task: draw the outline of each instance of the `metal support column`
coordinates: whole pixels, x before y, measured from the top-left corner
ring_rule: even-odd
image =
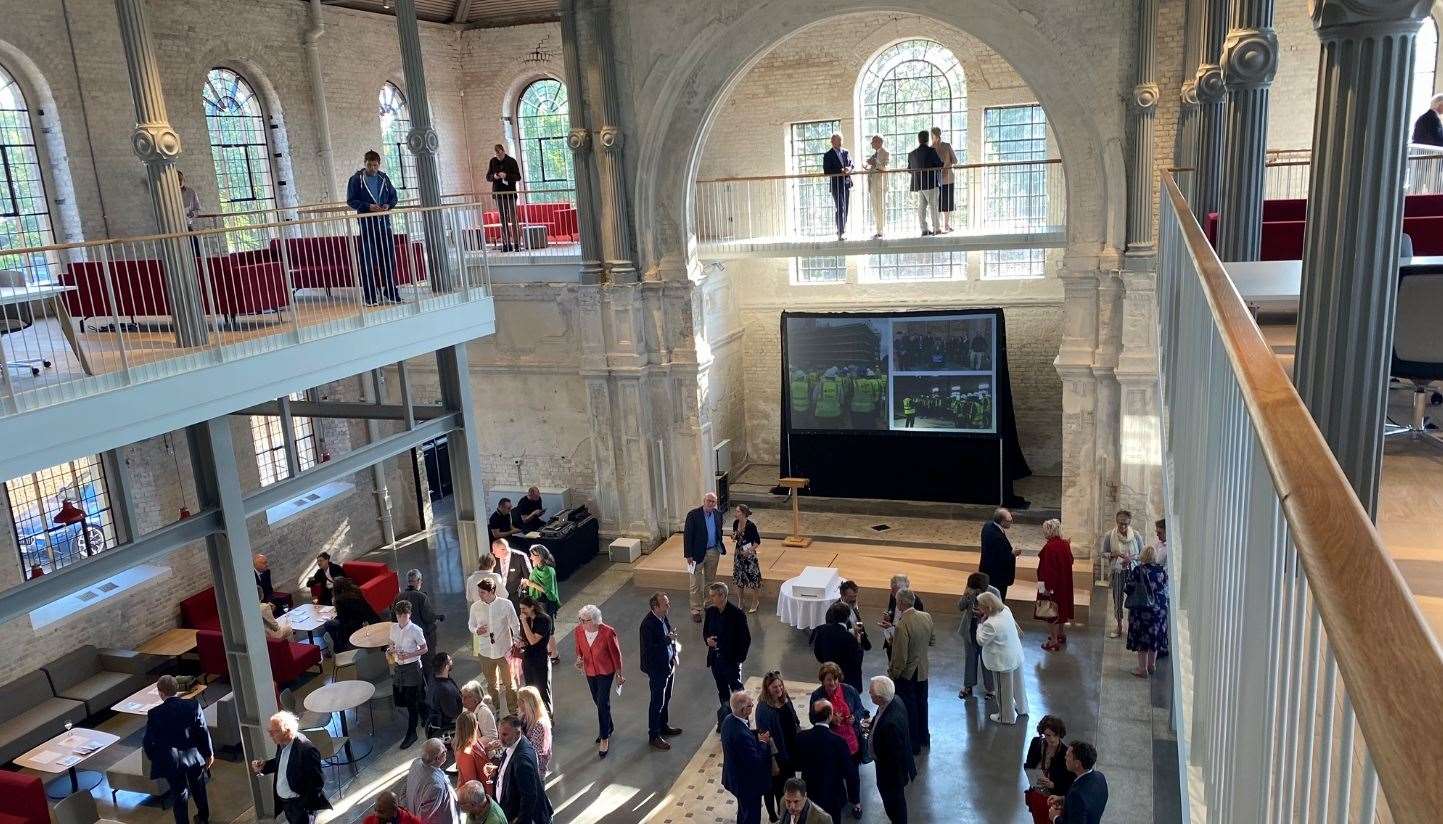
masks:
[[[412,127],[407,137],[407,144],[415,159],[422,207],[436,207],[442,205],[437,157],[439,138],[433,127],[427,94],[422,51],[416,14],[415,0],[396,0],[395,9],[407,98]],[[435,209],[423,212],[424,238],[432,290],[438,292],[448,292],[464,287],[459,273],[452,284],[443,215]]]
[[[1194,87],[1198,101],[1198,151],[1192,201],[1193,211],[1203,221],[1210,212],[1218,211],[1224,129],[1224,104],[1226,97],[1226,89],[1220,64],[1221,52],[1228,23],[1228,0],[1206,0],[1205,18],[1202,27],[1202,39],[1199,64]]]
[[[115,0],[122,43],[124,47],[137,124],[131,136],[132,148],[146,168],[158,232],[164,236],[187,232],[187,223],[175,161],[182,151],[180,139],[169,122],[163,91],[159,61],[146,24],[144,0]],[[196,273],[196,256],[187,238],[173,238],[159,243],[168,276],[164,279],[167,298],[171,309],[176,344],[182,348],[206,345],[208,334],[200,280]]]
[[[294,477],[302,471],[298,449],[295,437],[294,419],[291,408],[291,400],[289,396],[283,396],[278,399],[280,428],[281,426],[283,451],[288,472],[286,477]]]
[[[436,351],[438,374],[443,406],[459,414],[459,425],[449,433],[448,440],[453,496],[463,571],[468,574],[478,568],[480,553],[489,547],[489,533],[484,533],[485,504],[479,455],[474,437],[477,431],[469,375],[469,359],[464,343]]]
[[[596,195],[595,172],[592,155],[593,146],[592,133],[588,127],[586,90],[581,69],[581,45],[578,32],[577,10],[578,0],[563,0],[559,3],[565,76],[569,107],[570,129],[567,142],[573,154],[580,241],[582,283],[600,283],[604,275],[598,225],[600,210]]]
[[[1236,0],[1233,11],[1232,29],[1227,35],[1223,52],[1223,68],[1228,96],[1226,123],[1227,139],[1223,161],[1222,194],[1218,232],[1218,254],[1223,261],[1253,261],[1259,257],[1270,88],[1278,64],[1278,43],[1273,27],[1273,0]]]
[[[250,542],[246,526],[246,510],[237,471],[229,418],[220,417],[186,428],[200,508],[216,507],[220,512],[224,528],[206,539],[231,684],[241,729],[243,761],[268,758],[272,747],[265,730],[269,719],[277,710],[264,629],[257,608]],[[266,778],[250,778],[251,793],[258,819],[274,815],[272,787]]]
[[[1295,378],[1297,388],[1367,511],[1375,514],[1394,321],[1410,94],[1417,30],[1432,6],[1431,0],[1313,0],[1312,19],[1322,43],[1300,299]]]
[[[386,546],[394,545],[396,538],[392,508],[384,462],[375,464],[371,468],[373,488],[378,520],[383,542]],[[369,387],[366,375],[358,375],[357,380],[360,385],[362,402],[366,400],[369,389],[370,399],[377,405],[384,404],[386,399],[383,376],[380,369],[371,370],[369,377]],[[368,443],[373,443],[380,440],[380,422],[375,419],[367,419],[365,423]]]

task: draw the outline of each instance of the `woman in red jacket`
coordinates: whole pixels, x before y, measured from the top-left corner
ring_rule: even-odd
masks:
[[[1061,536],[1061,522],[1055,518],[1044,522],[1042,529],[1046,540],[1039,556],[1038,577],[1049,599],[1056,603],[1057,615],[1050,619],[1050,636],[1048,641],[1042,644],[1042,648],[1050,652],[1058,651],[1066,642],[1064,625],[1073,618],[1074,611],[1073,596],[1073,559],[1069,541]]]
[[[610,707],[610,692],[614,681],[619,689],[626,679],[621,673],[623,662],[618,639],[615,630],[603,622],[600,610],[594,605],[586,605],[578,611],[578,625],[574,632],[576,651],[576,668],[586,676],[593,700],[597,707],[599,723],[598,756],[605,759],[609,749],[609,739],[614,728]]]

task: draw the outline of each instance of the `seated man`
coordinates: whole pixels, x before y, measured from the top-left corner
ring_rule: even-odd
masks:
[[[514,524],[521,532],[530,532],[538,530],[545,525],[545,508],[543,504],[539,487],[531,486],[525,495],[517,502],[512,511]]]
[[[293,602],[291,594],[274,590],[272,582],[272,575],[269,569],[267,556],[263,554],[256,554],[253,560],[253,567],[259,600],[264,603],[270,603],[274,608],[274,615],[284,614],[291,606]]]

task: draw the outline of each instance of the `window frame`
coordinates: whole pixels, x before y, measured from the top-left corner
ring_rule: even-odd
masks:
[[[1046,112],[1038,102],[1008,104],[984,107],[982,123],[982,150],[985,163],[1049,159]],[[1007,168],[986,168],[982,202],[988,223],[997,220],[1008,222],[1008,218],[997,213],[1017,213],[1009,206],[1021,200],[1024,226],[1007,228],[1025,230],[1045,226],[1049,207],[1046,170]],[[1042,278],[1046,276],[1046,250],[1041,248],[994,250],[983,251],[981,277],[985,280],[1010,280]],[[1009,113],[1025,111],[1029,116],[1021,122],[1006,122],[1003,118]],[[1024,178],[1022,195],[1003,193],[999,189],[1012,187]],[[1004,136],[1004,131],[1018,128],[1035,133],[1025,137]]]
[[[521,169],[521,183],[530,202],[574,202],[576,185],[574,161],[568,142],[570,128],[569,113],[569,91],[564,81],[549,75],[529,80],[517,96],[514,110],[516,156]],[[532,98],[532,91],[553,86],[556,91],[544,99]],[[546,162],[550,153],[563,158],[560,173]],[[550,104],[550,111],[542,111],[542,104]],[[549,121],[550,129],[540,128]],[[534,160],[529,149],[534,149]]]
[[[116,496],[122,493],[105,453],[77,458],[8,480],[1,484],[23,579],[31,579],[31,564],[39,564],[44,574],[51,574],[57,570],[119,546],[123,532],[123,507],[117,504]],[[56,525],[53,520],[67,496],[86,512],[86,531],[99,534],[99,545],[92,539],[92,555],[84,555],[84,539],[78,524]],[[58,557],[54,551],[53,536],[64,533],[67,547]],[[34,546],[36,537],[44,535],[44,543],[27,561],[26,546]],[[16,510],[18,498],[23,506],[34,506],[34,513],[21,515]],[[94,478],[81,484],[79,469],[96,472]],[[99,486],[99,490],[88,496],[83,490],[93,485]],[[39,529],[29,529],[22,536],[22,526],[31,522]],[[49,557],[49,563],[39,563],[41,557]],[[70,477],[56,477],[68,470]],[[79,494],[66,496],[68,490],[74,490]],[[59,559],[68,556],[69,560],[58,564]]]
[[[1412,110],[1410,120],[1416,118],[1427,110],[1429,102],[1435,93],[1437,79],[1439,36],[1439,29],[1436,19],[1430,14],[1422,20],[1415,42],[1415,51],[1411,74],[1412,88]],[[1431,41],[1432,48],[1425,50],[1420,47]],[[1425,75],[1427,79],[1426,83],[1417,82]]]
[[[256,87],[242,72],[225,65],[216,65],[207,71],[202,88],[202,105],[216,186],[217,211],[225,216],[224,225],[234,228],[271,223],[279,207],[277,181],[279,176],[272,162],[275,152],[270,128],[271,119]],[[230,251],[259,249],[271,238],[270,230],[250,231],[225,235]],[[232,196],[238,189],[233,183],[237,166],[244,167],[244,197]],[[240,113],[225,113],[232,103]],[[237,95],[242,89],[248,94],[243,101]],[[237,163],[235,150],[240,150],[239,157],[244,163]],[[248,125],[233,125],[244,121]],[[222,92],[222,84],[229,88]]]
[[[389,80],[383,83],[378,93],[378,113],[381,129],[383,161],[391,168],[388,173],[401,201],[409,200],[408,195],[418,190],[419,177],[416,167],[414,154],[410,151],[407,141],[412,125],[408,100],[402,90]]]
[[[8,201],[10,207],[0,212],[0,268],[21,270],[30,284],[55,283],[59,257],[52,253],[31,253],[22,260],[4,250],[52,245],[56,243],[55,217],[43,151],[36,137],[36,124],[25,91],[16,75],[0,62],[0,98],[8,97],[15,107],[0,109],[0,179],[4,190],[0,202]],[[34,186],[34,191],[28,194],[19,191],[19,186]]]
[[[788,178],[786,195],[787,207],[786,228],[788,233],[804,237],[829,238],[835,233],[828,182],[820,178],[810,179]],[[842,123],[840,119],[789,122],[786,127],[785,143],[787,147],[786,166],[788,175],[816,174],[822,171],[821,157],[830,146],[830,136],[841,131]],[[809,286],[845,283],[847,279],[846,256],[808,256],[789,258],[789,281],[792,285]],[[823,127],[814,131],[809,127]]]
[[[280,416],[253,416],[250,419],[253,452],[257,465],[259,485],[263,488],[291,477],[285,454],[284,439]],[[318,443],[313,418],[293,415],[292,420],[294,438],[299,459],[299,470],[303,472],[315,466],[319,462],[317,449]],[[303,401],[308,399],[309,392],[296,392],[288,396],[291,401]]]

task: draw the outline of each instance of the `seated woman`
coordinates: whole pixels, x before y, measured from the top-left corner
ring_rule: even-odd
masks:
[[[269,602],[261,602],[259,605],[264,628],[268,638],[291,641],[295,632],[288,626],[282,626],[276,619],[274,615],[274,605]]]
[[[334,580],[334,605],[337,615],[322,626],[324,636],[330,639],[332,655],[352,649],[349,639],[354,632],[366,625],[380,621],[380,617],[365,599],[359,588],[349,578],[339,577]]]

